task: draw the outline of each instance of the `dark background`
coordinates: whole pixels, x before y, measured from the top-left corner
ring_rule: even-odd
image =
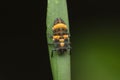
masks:
[[[17,80],[27,80],[31,79],[35,80],[41,80],[42,77],[43,79],[44,80],[52,80],[52,79],[49,60],[47,47],[46,36],[46,17],[47,1],[45,0],[35,0],[33,1],[20,1],[0,2],[0,21],[1,19],[0,26],[0,44],[1,48],[0,50],[1,60],[4,64],[0,64],[0,74],[1,78],[0,80],[8,80],[12,79]],[[71,34],[71,41],[73,42],[73,46],[77,38],[74,38],[79,35],[84,34],[83,36],[90,34],[103,34],[108,33],[112,35],[115,33],[119,35],[120,30],[119,26],[110,26],[113,25],[120,25],[119,20],[120,22],[120,7],[119,2],[110,0],[96,0],[98,1],[92,0],[68,0],[68,9],[70,26]],[[100,25],[104,23],[104,26]]]

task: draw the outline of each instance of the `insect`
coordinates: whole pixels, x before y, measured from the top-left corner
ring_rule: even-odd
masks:
[[[67,51],[69,50],[71,54],[70,39],[69,41],[70,34],[68,32],[68,28],[64,21],[60,18],[56,18],[56,21],[55,19],[54,24],[52,28],[53,35],[52,36],[54,48],[51,52],[51,57],[52,57],[55,50],[56,52],[57,50],[58,54],[63,54]]]

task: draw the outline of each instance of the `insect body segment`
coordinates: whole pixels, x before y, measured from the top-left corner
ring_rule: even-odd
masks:
[[[62,30],[67,29],[67,26],[66,25],[62,23],[59,23],[57,24],[51,29],[55,30],[64,29]]]
[[[64,42],[64,39],[59,39],[59,41],[60,43]]]
[[[60,54],[65,54],[63,53],[69,50],[67,49],[71,49],[70,44],[70,42],[69,37],[70,37],[68,32],[68,28],[64,21],[60,18],[57,18],[54,22],[54,24],[52,28],[53,34],[53,36],[52,36],[54,48],[51,53],[51,58],[53,56],[53,52],[56,51]]]
[[[64,47],[65,43],[64,45],[64,42],[60,42],[60,47]]]
[[[53,35],[53,40],[59,40],[60,36],[59,35],[55,35],[54,37]]]

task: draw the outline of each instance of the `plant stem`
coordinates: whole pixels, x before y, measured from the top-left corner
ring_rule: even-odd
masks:
[[[57,55],[59,54],[55,51],[53,54],[53,57],[51,57],[51,52],[54,47],[53,46],[48,44],[49,54],[51,66],[53,77],[54,80],[71,80],[71,76],[70,65],[71,67],[70,62],[70,52],[68,51],[63,54],[65,55]],[[48,0],[47,13],[47,39],[48,43],[53,43],[52,38],[51,40],[50,35],[52,35],[52,29],[54,21],[56,18],[60,18],[64,20],[64,21],[68,27],[68,31],[69,29],[69,25],[68,18],[67,7],[66,0]]]

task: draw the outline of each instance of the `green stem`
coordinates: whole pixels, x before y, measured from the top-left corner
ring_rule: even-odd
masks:
[[[53,57],[51,57],[51,52],[54,47],[52,45],[48,45],[49,50],[49,54],[51,66],[53,77],[54,80],[71,80],[71,76],[70,65],[70,52],[68,51],[63,54],[65,55],[58,55],[58,53],[56,52],[53,53]],[[47,13],[47,39],[48,43],[52,43],[53,42],[51,38],[50,39],[50,35],[52,35],[52,29],[54,21],[56,18],[60,18],[64,20],[64,21],[68,27],[68,31],[69,29],[69,25],[68,18],[67,7],[66,0],[48,0]]]

